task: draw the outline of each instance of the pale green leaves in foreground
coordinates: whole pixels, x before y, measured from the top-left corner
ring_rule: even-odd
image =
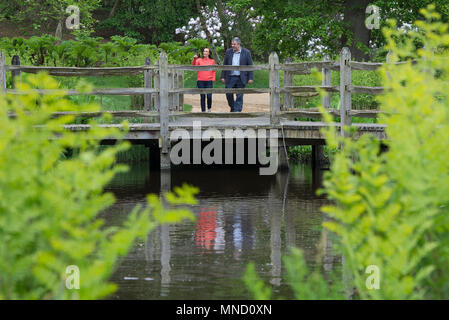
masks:
[[[106,226],[98,216],[102,211],[114,203],[113,194],[103,193],[103,189],[117,173],[127,170],[126,166],[115,164],[115,155],[129,147],[129,143],[121,143],[103,150],[99,150],[99,140],[106,138],[119,138],[125,133],[113,128],[102,128],[90,121],[90,131],[71,132],[63,128],[74,120],[72,116],[53,118],[52,113],[58,111],[98,111],[98,105],[76,105],[64,98],[62,94],[42,96],[33,88],[58,89],[55,79],[43,74],[27,77],[27,82],[17,84],[18,90],[31,91],[29,95],[9,96],[0,95],[0,299],[96,299],[109,296],[117,287],[107,281],[117,265],[118,257],[126,255],[137,238],[144,239],[151,230],[161,223],[176,222],[186,218],[192,219],[193,215],[184,208],[165,210],[158,196],[148,196],[148,203],[145,208],[137,207],[129,213],[123,226]],[[193,197],[197,190],[191,187],[182,187],[165,196],[167,203],[176,205],[196,203]],[[80,271],[80,289],[68,290],[66,286],[66,268],[70,265],[76,265]],[[69,149],[77,151],[69,159],[63,154]]]
[[[447,269],[449,262],[449,113],[449,34],[448,25],[438,22],[439,16],[430,8],[421,11],[428,20],[416,22],[417,30],[406,34],[392,23],[391,27],[384,30],[388,44],[386,49],[391,51],[391,62],[380,69],[386,91],[379,99],[381,110],[386,112],[378,121],[387,125],[386,132],[388,139],[383,142],[388,150],[382,153],[380,143],[368,134],[358,139],[340,137],[333,125],[325,132],[327,144],[332,147],[340,147],[340,151],[336,154],[329,173],[325,177],[323,192],[334,203],[321,209],[331,219],[326,219],[323,232],[331,231],[337,237],[336,246],[344,261],[342,273],[330,281],[324,281],[319,268],[312,272],[308,271],[302,254],[296,250],[284,260],[287,271],[287,280],[298,299],[354,298],[359,299],[447,299],[449,295],[449,279]],[[367,269],[370,265],[376,267],[379,272],[379,288],[367,287]],[[270,297],[269,290],[258,282],[248,288],[253,292],[258,290],[257,299]],[[256,278],[254,269],[248,268],[246,280]],[[332,123],[330,115],[321,107],[325,122]],[[397,60],[406,62],[398,65]]]
[[[389,150],[381,154],[379,142],[367,135],[357,140],[337,138],[343,150],[336,155],[331,171],[324,183],[324,191],[336,204],[322,208],[334,221],[323,224],[326,228],[339,236],[342,252],[346,259],[346,267],[352,277],[359,298],[403,299],[434,298],[447,298],[448,292],[441,292],[438,283],[445,275],[449,256],[444,248],[447,241],[448,216],[449,190],[449,98],[448,94],[449,56],[447,49],[449,42],[448,26],[431,20],[438,19],[438,15],[430,9],[422,11],[429,21],[419,21],[415,24],[420,29],[407,35],[393,26],[384,31],[388,42],[387,49],[391,51],[391,62],[381,69],[385,94],[379,97],[382,110],[387,112],[378,121],[387,125],[386,132],[388,140],[384,141]],[[378,266],[381,274],[380,289],[367,289],[365,269],[370,265]],[[336,133],[328,130],[327,139],[334,140]],[[396,61],[408,61],[404,64],[394,65]],[[411,59],[416,59],[418,63],[412,64]]]

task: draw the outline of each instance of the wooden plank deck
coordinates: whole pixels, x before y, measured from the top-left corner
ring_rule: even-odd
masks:
[[[329,125],[323,122],[297,121],[282,119],[279,124],[270,124],[270,116],[262,116],[258,117],[238,118],[212,118],[184,117],[169,121],[169,132],[178,129],[185,129],[192,135],[194,121],[204,131],[208,129],[217,129],[224,136],[225,130],[242,129],[242,130],[251,129],[256,131],[259,129],[278,129],[278,137],[284,139],[288,139],[288,145],[301,145],[315,141],[315,143],[320,144],[324,143],[324,137],[320,130]],[[131,123],[129,126],[129,131],[124,138],[127,140],[158,140],[160,137],[160,123]],[[368,133],[373,134],[376,138],[381,140],[385,139],[385,125],[378,124],[358,123],[353,123],[352,126],[357,127],[356,138],[362,134]],[[90,125],[65,125],[66,129],[73,131],[82,131],[90,129]],[[121,124],[104,124],[100,127],[112,127],[121,128]],[[337,129],[339,133],[340,123],[334,123]]]

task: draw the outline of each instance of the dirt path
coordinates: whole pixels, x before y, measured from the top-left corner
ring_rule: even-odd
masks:
[[[243,98],[243,108],[242,112],[256,112],[269,111],[269,93],[264,93],[262,94],[245,94]],[[212,94],[212,112],[228,112],[230,111],[225,94]],[[187,94],[184,97],[184,103],[192,105],[193,107],[192,112],[201,112],[200,99],[200,94],[195,95]]]

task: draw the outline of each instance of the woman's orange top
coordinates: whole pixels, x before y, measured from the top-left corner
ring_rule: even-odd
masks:
[[[216,71],[214,70],[210,70],[212,71],[198,71],[197,73],[198,81],[215,81],[216,75]],[[192,60],[192,65],[215,65],[215,63],[214,59],[196,58],[197,59],[194,58],[193,62]]]

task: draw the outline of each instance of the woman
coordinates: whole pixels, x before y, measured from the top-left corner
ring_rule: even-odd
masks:
[[[213,88],[213,83],[215,80],[216,74],[216,70],[210,71],[197,71],[197,88]],[[203,58],[200,58],[196,55],[195,55],[191,65],[215,65],[215,60],[210,58],[210,48],[204,48],[203,53]],[[201,108],[202,112],[206,112],[206,95],[201,93]],[[212,95],[210,92],[207,96],[207,111],[211,113],[212,101]]]

